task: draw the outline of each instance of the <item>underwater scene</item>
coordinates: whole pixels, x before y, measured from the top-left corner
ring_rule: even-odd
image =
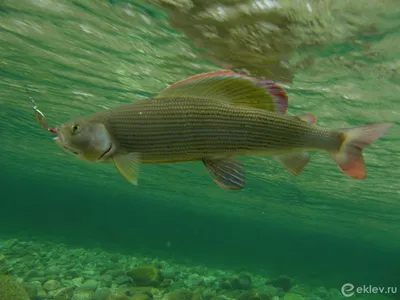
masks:
[[[400,2],[394,0],[19,0],[0,0],[0,158],[1,174],[0,223],[0,300],[281,300],[400,299]]]

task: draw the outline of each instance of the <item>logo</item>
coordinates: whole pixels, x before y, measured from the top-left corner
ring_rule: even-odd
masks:
[[[350,297],[354,295],[355,293],[360,294],[396,294],[398,290],[397,287],[380,287],[369,285],[364,285],[355,287],[353,284],[349,283],[345,283],[341,288],[341,292],[344,297]]]
[[[354,295],[355,294],[354,289],[354,285],[350,283],[348,283],[344,284],[341,288],[341,292],[344,297],[350,297]]]

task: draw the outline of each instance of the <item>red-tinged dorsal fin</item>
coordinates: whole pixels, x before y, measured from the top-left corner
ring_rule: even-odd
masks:
[[[285,91],[277,84],[270,80],[259,79],[227,70],[222,70],[196,75],[173,84],[162,91],[159,95],[155,97],[156,99],[176,97],[182,97],[202,99],[209,99],[219,101],[224,101],[235,105],[252,107],[271,111],[283,114],[285,114],[288,106],[288,98]]]
[[[379,124],[375,124],[340,130],[342,133],[342,137],[343,141],[338,152],[330,154],[332,157],[342,171],[348,176],[357,179],[364,179],[366,176],[366,170],[362,150],[372,144],[376,140],[383,136],[393,125],[393,123],[381,123]]]

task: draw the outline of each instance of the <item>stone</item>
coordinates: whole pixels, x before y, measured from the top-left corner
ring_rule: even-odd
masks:
[[[203,299],[208,300],[214,298],[216,295],[216,291],[212,289],[207,289],[203,291],[202,294]]]
[[[191,274],[185,282],[186,285],[191,288],[192,287],[200,286],[203,285],[204,281],[203,277],[197,274]]]
[[[53,293],[52,294],[54,300],[69,300],[72,298],[74,291],[72,287],[64,287],[58,290]]]
[[[265,285],[267,286],[259,286],[261,287],[257,288],[257,292],[261,295],[264,295],[269,297],[273,297],[277,295],[277,290],[274,286],[270,285]]]
[[[28,279],[31,278],[38,277],[42,277],[44,276],[44,272],[42,271],[37,270],[33,269],[34,270],[31,270],[27,272],[25,277]]]
[[[60,286],[60,282],[56,280],[49,280],[45,282],[43,286],[44,290],[48,291],[52,291],[58,289]]]
[[[318,288],[313,291],[313,294],[321,298],[324,298],[329,297],[329,294],[325,287],[322,286]]]
[[[339,290],[334,288],[330,288],[329,291],[329,296],[333,298],[334,297],[338,297],[342,296],[342,294]]]
[[[252,280],[250,275],[246,274],[240,274],[238,278],[238,285],[240,289],[248,290],[251,289],[252,285]]]
[[[78,287],[83,284],[84,278],[82,277],[76,277],[78,278],[73,278],[71,281],[72,285],[76,287]]]
[[[129,284],[133,283],[133,281],[131,277],[124,275],[122,276],[120,276],[115,279],[116,284],[118,285]]]
[[[56,266],[51,266],[47,268],[44,273],[46,273],[44,274],[48,276],[51,275],[59,275],[60,273],[60,271],[58,267]]]
[[[10,276],[4,275],[0,275],[0,300],[8,300],[12,299],[25,300],[30,300],[30,298],[28,294],[22,285],[18,283]]]
[[[124,270],[120,269],[115,269],[117,270],[107,270],[104,274],[112,276],[114,278],[125,275],[125,274]]]
[[[175,269],[170,267],[171,268],[167,268],[161,269],[161,273],[165,279],[175,279],[177,271],[176,273]]]
[[[225,289],[228,290],[232,289],[232,285],[230,281],[227,279],[223,279],[219,281],[219,286],[221,289]]]
[[[44,290],[39,290],[37,293],[37,297],[40,299],[46,299],[47,297],[47,292]]]
[[[85,290],[81,290],[79,291],[75,291],[71,299],[72,300],[94,300],[94,292],[92,291]]]
[[[79,277],[78,270],[71,268],[67,268],[66,272],[65,272],[64,276],[69,278],[70,279]]]
[[[98,286],[98,282],[95,280],[88,280],[86,281],[75,290],[80,291],[84,291],[82,290],[92,291],[96,290]]]
[[[39,282],[43,283],[47,281],[47,278],[45,277],[32,277],[34,278],[30,278],[30,279],[31,282],[36,281],[34,282]]]
[[[292,293],[288,293],[284,295],[283,300],[303,300],[305,299],[301,296],[297,294]]]
[[[30,284],[35,285],[36,289],[38,290],[42,290],[43,288],[41,282],[37,281],[33,281],[29,282]]]
[[[216,284],[217,282],[217,278],[214,276],[205,276],[204,278],[203,276],[204,284],[206,287],[210,287]]]
[[[38,289],[37,285],[34,284],[30,282],[24,282],[26,283],[22,283],[22,285],[31,299],[35,297],[37,294]]]
[[[191,299],[189,300],[203,300],[203,298],[201,294],[202,293],[196,292],[191,296]]]
[[[249,292],[245,292],[239,296],[238,300],[259,300],[263,299],[258,295],[258,293],[254,291],[247,291]],[[270,300],[270,298],[267,299]]]
[[[171,292],[167,294],[167,299],[170,300],[191,300],[192,296],[193,296],[193,292],[187,289],[180,289]]]
[[[111,275],[105,274],[100,277],[100,286],[103,287],[111,287],[112,285],[113,277]]]
[[[109,288],[103,287],[102,288],[98,288],[95,292],[94,296],[94,300],[106,300],[110,299],[112,294]]]
[[[132,299],[130,300],[150,300],[152,299],[151,295],[147,294],[136,294],[130,298]]]
[[[277,278],[276,279],[270,280],[266,282],[266,285],[271,285],[277,288],[280,288],[286,293],[291,289],[294,284],[294,280],[286,276],[281,276]]]
[[[151,266],[141,266],[143,267],[139,267],[132,269],[133,270],[127,272],[126,275],[132,278],[134,282],[135,285],[142,286],[157,286],[163,281],[163,277],[159,269],[156,268]]]

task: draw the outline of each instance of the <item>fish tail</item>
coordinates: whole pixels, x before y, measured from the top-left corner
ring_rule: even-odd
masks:
[[[334,153],[331,153],[332,158],[343,172],[350,177],[357,179],[364,179],[366,176],[366,170],[362,150],[372,144],[376,140],[385,135],[386,132],[392,127],[393,123],[380,123],[378,124],[373,124],[346,129],[339,130],[342,135],[342,142],[338,151]]]

